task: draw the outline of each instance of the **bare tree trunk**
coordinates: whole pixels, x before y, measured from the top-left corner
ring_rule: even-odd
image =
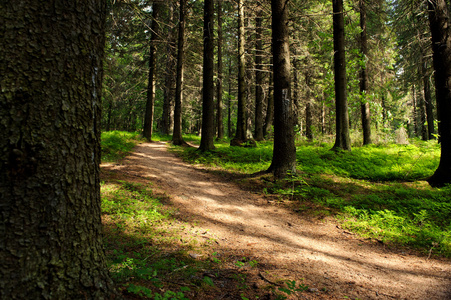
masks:
[[[244,17],[244,0],[239,0],[238,3],[238,54],[238,102],[237,123],[235,136],[231,143],[233,145],[239,145],[247,141],[247,128],[246,105],[246,88],[245,67],[246,63],[245,56],[245,40]]]
[[[217,103],[216,112],[217,120],[216,118],[217,134],[217,138],[220,140],[224,138],[224,134],[223,117],[222,111],[223,81],[223,76],[222,71],[223,73],[222,50],[223,39],[222,30],[222,0],[217,0],[217,10],[218,32],[218,50],[217,57],[218,55],[217,74]]]
[[[172,133],[173,117],[172,113],[173,111],[173,106],[174,94],[176,78],[176,64],[175,51],[176,47],[175,44],[174,11],[173,2],[168,2],[169,9],[169,13],[167,42],[166,53],[167,51],[166,70],[165,78],[164,97],[162,118],[162,122],[161,133],[164,135],[168,135]]]
[[[431,140],[429,139],[434,139],[435,130],[434,125],[433,105],[432,100],[430,84],[428,71],[427,70],[427,61],[425,57],[425,53],[423,53],[422,64],[423,89],[424,95],[424,99],[426,112],[427,128],[427,135],[426,139]]]
[[[256,76],[255,97],[255,134],[254,138],[256,141],[260,141],[264,139],[263,130],[263,113],[264,91],[264,74],[263,70],[262,57],[264,55],[263,50],[263,29],[262,25],[263,11],[261,7],[261,3],[259,1],[257,5],[256,30],[256,53],[255,59],[256,71],[255,78]]]
[[[287,1],[283,0],[271,0],[272,16],[272,35],[273,47],[274,69],[274,117],[274,145],[272,162],[268,170],[269,172],[273,172],[275,177],[283,177],[289,172],[296,173],[296,151],[294,139],[293,116],[291,94],[291,84],[289,43],[288,20],[288,10]]]
[[[363,145],[367,145],[372,143],[371,136],[371,127],[370,108],[369,103],[366,97],[368,90],[368,75],[366,63],[368,56],[366,14],[365,0],[359,0],[360,12],[360,26],[362,31],[361,34],[361,42],[360,40],[361,52],[363,61],[360,76],[360,83],[361,105],[361,114],[363,137]]]
[[[307,99],[305,111],[306,125],[306,136],[309,141],[313,141],[313,133],[312,129],[313,125],[313,118],[311,92],[310,90],[311,86],[311,76],[309,71],[307,69],[305,76],[306,87],[307,91],[306,92],[306,97]]]
[[[153,18],[151,28],[151,37],[149,51],[149,70],[148,81],[147,96],[146,109],[144,119],[143,137],[151,142],[153,130],[154,106],[155,87],[154,78],[156,59],[156,42],[159,35],[159,29],[158,20],[160,16],[160,12],[163,4],[158,3],[154,3],[152,16]]]
[[[451,118],[449,117],[451,114],[451,26],[449,16],[449,10],[445,0],[428,0],[429,20],[432,37],[433,59],[435,74],[436,100],[437,100],[438,116],[439,123],[441,124],[439,133],[441,137],[441,156],[439,165],[433,176],[428,179],[430,186],[443,186],[451,183]]]
[[[335,86],[336,108],[336,140],[333,149],[351,150],[351,147],[349,131],[349,120],[347,98],[346,70],[345,49],[344,22],[343,0],[332,0],[333,4],[333,25],[334,47],[334,72]]]
[[[270,61],[270,74],[268,91],[267,104],[265,122],[264,131],[264,135],[266,138],[270,134],[274,119],[274,105],[273,88],[274,90],[273,81],[274,77],[273,68],[273,59],[271,56]]]
[[[175,145],[184,145],[186,144],[182,136],[182,108],[183,90],[183,86],[185,47],[185,41],[186,9],[186,0],[180,0],[180,4],[178,38],[177,60],[177,64],[176,71],[177,69],[176,82],[175,104],[174,111],[174,127],[172,139],[172,143]]]
[[[116,294],[106,266],[102,237],[99,167],[100,159],[100,127],[105,33],[106,1],[97,0],[79,1],[63,0],[57,1],[17,0],[3,1],[0,7],[0,24],[4,24],[0,36],[0,83],[0,211],[0,299],[115,299]]]
[[[204,0],[204,42],[203,65],[203,89],[202,98],[203,102],[202,107],[202,125],[201,142],[198,150],[202,152],[213,150],[215,148],[214,143],[215,130],[214,121],[214,82],[213,78],[214,66],[214,38],[213,34],[214,20],[214,9],[213,0]]]

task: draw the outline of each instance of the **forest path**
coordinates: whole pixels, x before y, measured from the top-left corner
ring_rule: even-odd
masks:
[[[379,243],[362,239],[338,227],[334,220],[306,220],[293,212],[269,203],[263,196],[244,191],[233,182],[229,182],[218,176],[184,162],[168,151],[166,143],[157,142],[140,144],[117,168],[133,176],[138,176],[155,183],[154,186],[169,197],[171,204],[177,207],[182,216],[190,216],[199,223],[200,227],[209,229],[208,235],[216,238],[223,253],[239,253],[259,262],[263,266],[272,266],[272,272],[283,278],[294,280],[298,283],[303,283],[314,289],[310,292],[301,294],[303,299],[342,299],[346,297],[350,299],[451,299],[451,266],[450,261],[417,256],[397,250],[387,249]]]

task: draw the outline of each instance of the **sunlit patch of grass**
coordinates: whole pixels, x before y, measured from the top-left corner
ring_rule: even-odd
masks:
[[[139,133],[134,132],[116,131],[109,131],[107,132],[102,132],[101,137],[101,158],[102,162],[110,162],[118,160],[126,156],[132,150],[134,146],[143,141],[140,137]]]
[[[440,153],[439,145],[434,141],[426,142],[415,140],[413,144],[407,145],[386,144],[355,147],[350,151],[332,151],[329,143],[298,143],[297,148],[297,174],[293,174],[282,180],[262,178],[258,184],[263,193],[299,203],[297,211],[304,213],[309,211],[312,216],[324,216],[333,215],[338,217],[343,226],[362,235],[380,240],[384,242],[410,246],[427,252],[431,251],[446,256],[451,256],[451,205],[449,200],[451,196],[451,188],[433,189],[420,180],[432,175],[438,165]],[[223,169],[233,173],[249,174],[267,169],[272,159],[272,142],[258,143],[256,148],[232,147],[227,143],[216,143],[216,150],[208,153],[198,153],[196,149],[174,148],[186,161]]]

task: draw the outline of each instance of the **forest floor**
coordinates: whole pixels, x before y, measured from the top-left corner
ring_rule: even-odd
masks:
[[[192,225],[184,234],[188,235],[194,232],[206,242],[204,247],[200,247],[189,254],[194,258],[207,258],[224,262],[220,270],[205,270],[205,274],[214,281],[215,288],[203,290],[192,296],[196,299],[277,299],[276,295],[265,290],[268,285],[278,288],[285,282],[285,296],[289,299],[451,299],[451,262],[447,259],[416,253],[410,250],[390,247],[376,240],[365,239],[341,228],[334,218],[296,212],[286,203],[270,196],[253,192],[249,182],[241,175],[241,179],[221,176],[201,166],[186,163],[169,151],[167,143],[156,142],[139,144],[131,154],[118,164],[106,164],[101,168],[113,174],[126,176],[127,180],[139,182],[152,182],[152,190],[166,197],[165,204],[177,208],[177,218]],[[296,284],[296,288],[292,285],[287,287],[286,281]],[[295,288],[307,289],[296,293]],[[242,282],[242,287],[237,287],[236,282]],[[230,284],[233,276],[235,284]],[[226,261],[235,262],[227,265]]]

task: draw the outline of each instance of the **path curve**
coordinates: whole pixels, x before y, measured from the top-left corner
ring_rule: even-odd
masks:
[[[338,228],[333,221],[325,222],[305,220],[288,210],[269,204],[264,197],[241,190],[237,185],[186,163],[167,150],[167,144],[160,142],[139,144],[132,154],[125,159],[121,165],[115,166],[132,175],[141,177],[153,182],[169,196],[170,200],[183,214],[188,215],[201,222],[201,226],[209,228],[212,235],[216,236],[222,248],[229,251],[245,251],[258,261],[272,264],[284,269],[289,277],[304,278],[310,287],[327,288],[330,292],[328,296],[310,293],[307,299],[341,299],[345,296],[354,299],[451,299],[451,263],[447,260],[429,259],[401,252],[384,249],[384,245],[360,240],[350,233]]]

